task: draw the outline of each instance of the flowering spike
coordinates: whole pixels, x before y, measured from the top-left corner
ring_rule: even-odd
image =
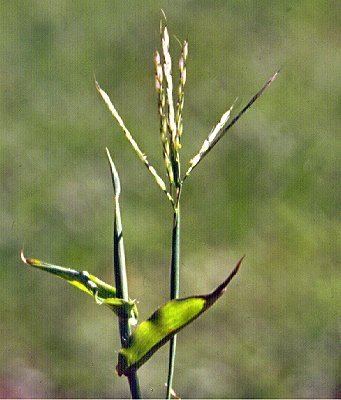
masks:
[[[177,133],[176,138],[176,144],[178,148],[181,148],[181,144],[180,141],[183,130],[183,120],[182,115],[184,104],[184,88],[186,81],[186,61],[188,54],[188,42],[184,41],[179,61],[179,74],[180,74],[178,90],[178,96],[176,116]]]
[[[234,117],[230,123],[226,125],[227,119],[222,125],[221,123],[223,119],[224,115],[226,115],[231,111],[232,107],[228,112],[224,114],[221,120],[217,125],[215,129],[210,133],[199,152],[190,162],[190,166],[185,175],[183,181],[187,178],[192,170],[205,156],[216,144],[225,134],[239,119],[266,90],[275,80],[279,74],[280,70],[278,70],[262,87],[249,101],[238,114]],[[219,130],[214,134],[215,130],[219,126],[221,126]]]
[[[166,99],[166,95],[164,87],[163,75],[163,71],[160,54],[157,50],[154,54],[155,78],[156,90],[158,94],[158,109],[160,117],[160,133],[162,145],[163,155],[164,160],[168,177],[170,184],[174,183],[174,178],[171,160],[170,157],[170,142],[168,132],[167,118]]]
[[[169,200],[170,200],[172,204],[174,203],[173,199],[170,193],[168,192],[165,184],[161,177],[158,174],[153,166],[149,162],[145,154],[141,150],[129,131],[125,125],[121,117],[112,103],[109,97],[105,91],[101,89],[97,81],[95,80],[96,88],[110,111],[115,120],[117,121],[124,133],[127,139],[131,145],[138,156],[152,175],[158,185],[167,196]]]
[[[161,38],[163,55],[164,60],[163,67],[164,74],[166,79],[165,86],[166,90],[167,116],[167,120],[168,128],[170,136],[170,159],[174,176],[174,181],[176,186],[179,187],[181,179],[180,178],[180,161],[178,151],[179,147],[177,137],[177,127],[175,117],[173,94],[172,64],[172,62],[169,50],[169,36],[168,31],[165,25]]]
[[[205,140],[202,146],[199,151],[190,161],[190,166],[187,171],[185,176],[188,176],[192,170],[200,161],[210,150],[213,146],[213,144],[221,131],[222,131],[230,116],[231,112],[233,108],[233,104],[228,111],[226,111],[222,116],[220,120],[217,124],[211,131],[207,138]]]

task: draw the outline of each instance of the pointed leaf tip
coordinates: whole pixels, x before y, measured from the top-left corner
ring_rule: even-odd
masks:
[[[208,307],[214,303],[217,299],[223,295],[226,290],[228,285],[236,274],[237,274],[240,268],[241,264],[245,257],[245,256],[241,257],[232,271],[226,279],[212,292],[208,295],[207,296],[208,304],[207,302],[207,307]]]
[[[121,186],[119,176],[117,170],[110,153],[108,148],[106,146],[107,159],[108,157],[109,164],[111,171],[112,181],[114,190],[114,194],[117,199],[120,195],[121,191]]]

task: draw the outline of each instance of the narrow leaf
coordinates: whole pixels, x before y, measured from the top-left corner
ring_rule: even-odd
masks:
[[[125,253],[123,238],[123,231],[120,208],[119,202],[119,198],[121,191],[121,186],[119,176],[115,165],[108,149],[106,147],[107,156],[110,168],[113,186],[115,206],[114,227],[113,243],[114,247],[114,272],[116,289],[118,297],[126,301],[129,301],[127,274],[126,270]],[[132,320],[128,321],[124,318],[120,318],[120,324],[122,328],[121,331],[124,337],[125,342],[130,334],[130,325],[136,325],[137,321]]]
[[[238,261],[236,266],[225,281],[217,287],[214,291],[207,295],[192,296],[187,298],[172,300],[166,303],[153,313],[151,317],[139,325],[131,336],[127,347],[120,350],[118,357],[118,364],[116,368],[119,375],[127,375],[136,370],[148,360],[155,352],[175,335],[179,331],[198,317],[216,302],[218,298],[222,296],[231,280],[237,273],[244,257]]]
[[[125,252],[123,236],[123,230],[120,210],[119,199],[121,188],[120,179],[115,165],[108,149],[106,147],[107,156],[109,163],[111,174],[114,193],[115,206],[114,215],[113,245],[114,255],[113,261],[114,263],[114,273],[117,295],[125,301],[129,301],[128,286],[125,258]],[[120,337],[122,347],[125,347],[131,334],[131,325],[136,325],[137,320],[132,318],[127,318],[120,314],[118,317]],[[129,384],[132,398],[141,398],[139,380],[136,371],[127,377]]]
[[[94,298],[97,304],[104,304],[107,306],[118,315],[122,315],[137,319],[137,308],[135,302],[131,300],[127,301],[117,297],[116,288],[108,284],[86,271],[79,271],[47,263],[37,259],[31,258],[26,258],[21,251],[21,258],[24,263],[36,268],[50,273],[57,276],[62,279],[66,280],[68,283],[86,293]]]

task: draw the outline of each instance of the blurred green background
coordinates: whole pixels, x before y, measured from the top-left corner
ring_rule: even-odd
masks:
[[[283,72],[267,92],[215,148],[187,181],[182,198],[183,219],[181,289],[183,295],[205,293],[218,285],[242,254],[248,255],[238,278],[232,283],[226,295],[209,312],[179,335],[174,389],[184,398],[267,397],[335,397],[340,393],[339,330],[341,278],[337,268],[340,227],[337,211],[340,198],[337,160],[341,147],[336,135],[340,122],[340,2],[336,1],[97,1],[1,1],[0,48],[1,188],[1,350],[0,393],[1,397],[128,397],[127,381],[114,373],[119,342],[116,321],[107,309],[100,308],[84,295],[51,276],[26,268],[19,260],[19,249],[24,247],[26,255],[91,272],[111,282],[112,276],[112,189],[104,148],[109,146],[121,176],[123,191],[121,199],[131,297],[139,299],[141,319],[167,300],[170,254],[171,210],[166,199],[133,152],[94,89],[94,74],[111,98],[144,151],[159,170],[163,170],[154,87],[152,53],[159,45],[160,8],[165,10],[171,35],[189,39],[188,83],[186,92],[182,160],[187,163],[222,114],[238,96],[237,108],[243,106],[279,66]],[[144,397],[163,396],[168,352],[166,346],[139,370]],[[178,57],[179,47],[173,36],[171,41],[173,56]]]

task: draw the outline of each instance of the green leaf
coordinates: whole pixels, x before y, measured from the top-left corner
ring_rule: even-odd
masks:
[[[129,339],[128,346],[120,350],[118,357],[118,364],[116,368],[119,375],[127,375],[136,370],[148,360],[155,352],[175,335],[179,331],[198,317],[216,302],[218,298],[222,296],[231,280],[237,273],[244,257],[238,261],[236,266],[224,282],[222,282],[211,294],[195,296],[179,299],[169,301],[158,309],[145,321],[139,325]]]
[[[21,258],[24,263],[31,266],[55,275],[67,281],[68,283],[93,297],[97,304],[104,304],[107,306],[119,316],[135,319],[136,320],[138,316],[136,302],[131,300],[127,301],[117,297],[116,288],[108,284],[86,271],[79,271],[50,264],[34,258],[26,258],[21,251]]]

